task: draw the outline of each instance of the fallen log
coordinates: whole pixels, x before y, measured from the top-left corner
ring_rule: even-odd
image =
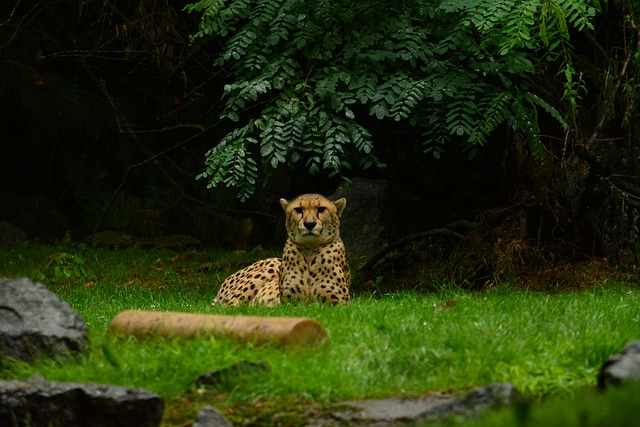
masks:
[[[124,311],[115,316],[109,324],[108,330],[113,333],[118,333],[142,338],[158,336],[165,337],[184,337],[207,336],[230,338],[243,342],[253,342],[261,344],[272,343],[288,346],[312,346],[328,342],[328,334],[322,325],[314,319],[306,318],[216,315],[173,312]]]

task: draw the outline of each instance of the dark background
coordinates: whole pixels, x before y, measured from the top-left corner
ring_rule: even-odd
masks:
[[[247,204],[240,204],[233,189],[206,189],[206,182],[194,180],[204,167],[205,155],[234,125],[220,118],[225,72],[212,66],[223,42],[215,37],[194,40],[191,35],[198,31],[199,16],[181,11],[184,2],[155,0],[139,1],[57,1],[39,2],[2,2],[0,11],[0,218],[24,229],[31,239],[46,242],[62,240],[68,232],[74,240],[83,241],[99,230],[119,230],[142,236],[188,234],[213,247],[234,247],[233,233],[247,217],[255,223],[250,245],[278,242],[279,198],[306,192],[333,193],[342,179],[308,174],[302,165],[278,169]],[[417,231],[428,230],[458,219],[477,220],[482,212],[518,205],[526,208],[527,238],[559,248],[557,252],[573,256],[616,255],[621,247],[635,252],[637,241],[637,217],[638,115],[635,94],[619,90],[597,138],[602,141],[595,152],[585,149],[579,138],[567,149],[563,134],[548,116],[539,118],[551,161],[537,163],[518,146],[507,125],[497,130],[487,148],[472,160],[453,144],[439,160],[424,154],[419,137],[409,126],[374,119],[364,125],[373,133],[379,158],[388,165],[384,170],[344,172],[347,179],[357,176],[387,179],[402,185],[419,199]],[[603,114],[606,87],[601,75],[618,74],[629,50],[633,50],[638,36],[624,31],[625,2],[611,2],[607,11],[598,17],[597,32],[574,35],[575,56],[588,88],[580,124],[584,140],[589,139]],[[553,77],[541,71],[538,90],[552,98],[559,96]],[[627,90],[638,73],[638,59],[633,59],[620,79]]]

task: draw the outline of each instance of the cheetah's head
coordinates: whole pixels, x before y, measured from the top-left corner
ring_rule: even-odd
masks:
[[[310,247],[321,245],[332,242],[339,237],[339,233],[340,217],[346,205],[346,199],[342,198],[333,202],[323,196],[316,194],[304,194],[299,196],[290,202],[284,199],[279,199],[286,215],[286,227],[289,239],[302,246]]]

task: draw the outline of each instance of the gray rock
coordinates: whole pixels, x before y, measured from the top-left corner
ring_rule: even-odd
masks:
[[[41,354],[51,357],[63,357],[70,352],[83,351],[87,348],[87,333],[88,329],[83,319],[65,302],[61,300],[47,289],[43,284],[31,282],[27,279],[8,279],[0,278],[0,355],[12,357],[29,363],[33,362],[35,357]]]
[[[134,389],[119,386],[81,383],[47,382],[40,378],[34,378],[26,382],[16,381],[0,381],[0,425],[22,427],[47,427],[51,426],[78,427],[105,427],[109,426],[128,427],[155,427],[160,425],[164,404],[162,398],[146,390]]]
[[[430,411],[435,411],[439,408],[444,407],[456,399],[452,396],[430,395],[417,398],[394,398],[374,400],[350,401],[343,402],[339,405],[344,406],[341,410],[333,412],[331,415],[334,421],[347,424],[351,423],[369,425],[379,425],[384,426],[410,422],[416,420],[420,415]]]
[[[635,381],[640,380],[640,341],[627,343],[621,354],[609,357],[604,363],[598,376],[597,381],[598,388],[603,390],[611,386],[615,386],[631,380]]]
[[[331,197],[332,201],[341,197],[347,197],[347,205],[341,219],[341,237],[348,252],[371,254],[377,252],[386,245],[403,237],[423,230],[422,228],[416,229],[419,220],[420,227],[424,227],[424,214],[422,219],[411,217],[419,211],[420,200],[403,187],[390,181],[359,178],[354,178],[352,184],[335,192]]]
[[[233,425],[225,416],[216,409],[212,407],[207,405],[207,406],[202,407],[198,414],[196,422],[191,427],[232,427]]]
[[[439,408],[432,410],[425,411],[417,417],[416,422],[427,422],[442,417],[452,415],[466,417],[470,417],[485,411],[511,405],[517,400],[519,395],[514,386],[510,383],[500,383],[482,387],[478,387],[467,394],[448,403]]]
[[[343,402],[339,405],[339,409],[335,410],[327,417],[320,417],[313,420],[308,426],[359,425],[382,427],[412,424],[428,423],[444,417],[453,416],[469,417],[490,409],[511,405],[516,400],[517,392],[511,384],[507,383],[478,388],[461,397],[457,397],[449,395],[431,395],[414,398],[395,398],[375,400],[351,401]]]
[[[0,248],[8,249],[16,245],[28,241],[28,236],[24,231],[18,227],[8,222],[4,221],[0,221]]]

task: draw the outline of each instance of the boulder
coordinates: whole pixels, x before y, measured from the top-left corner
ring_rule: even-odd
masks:
[[[345,196],[348,202],[341,218],[341,237],[348,252],[364,254],[374,254],[388,244],[408,235],[424,230],[415,228],[419,220],[413,216],[420,212],[420,200],[403,187],[390,181],[359,178],[354,178],[351,185],[338,190],[331,196],[332,200]],[[424,228],[424,217],[419,224]]]
[[[196,422],[191,427],[232,427],[233,425],[225,416],[216,409],[207,405],[202,407],[198,414]]]
[[[0,381],[0,425],[22,427],[47,427],[51,426],[80,427],[105,427],[109,426],[128,427],[155,427],[160,425],[164,407],[162,398],[149,391],[118,386],[85,383],[47,382],[39,376],[26,381]]]
[[[27,279],[12,279],[0,278],[0,355],[12,357],[29,363],[33,362],[35,357],[42,354],[54,358],[63,357],[70,352],[83,352],[87,347],[87,335],[88,329],[83,319],[65,302],[61,300],[47,289],[43,284],[33,282]]]
[[[8,222],[4,221],[0,221],[0,249],[8,249],[14,246],[27,241],[28,237],[26,233],[18,227]]]
[[[615,386],[628,381],[636,381],[640,380],[640,341],[628,342],[621,354],[609,357],[604,363],[598,376],[597,381],[598,388],[603,390],[611,386]]]

